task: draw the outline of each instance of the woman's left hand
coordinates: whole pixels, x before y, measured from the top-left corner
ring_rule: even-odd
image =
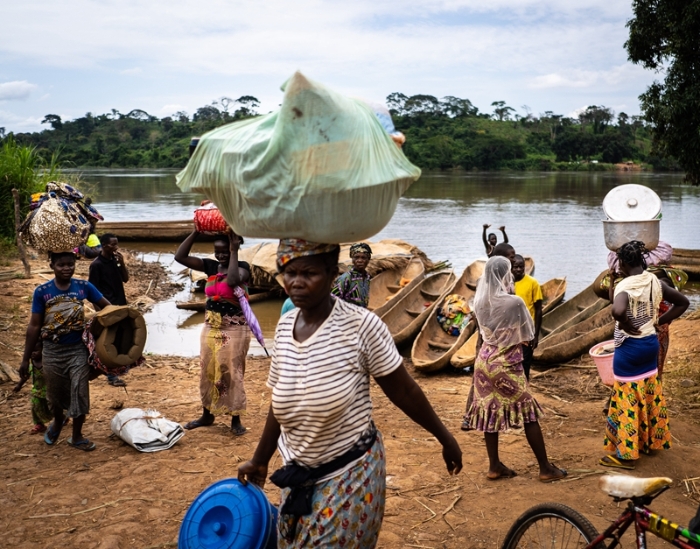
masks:
[[[462,452],[455,438],[450,433],[450,438],[443,445],[442,455],[450,475],[456,475],[462,470]]]

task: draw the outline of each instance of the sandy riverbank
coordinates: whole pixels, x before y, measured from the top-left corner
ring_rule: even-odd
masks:
[[[39,436],[31,434],[28,387],[14,395],[11,383],[0,384],[0,516],[1,546],[14,547],[148,548],[175,547],[180,521],[192,500],[210,483],[235,474],[237,464],[251,455],[262,429],[269,402],[269,390],[265,387],[268,359],[249,359],[246,374],[249,409],[243,423],[250,429],[244,437],[232,438],[223,419],[211,427],[189,432],[171,451],[142,455],[111,436],[109,422],[118,407],[154,407],[171,419],[182,422],[199,416],[197,359],[149,356],[146,364],[127,375],[128,391],[111,387],[101,378],[91,383],[92,408],[84,433],[99,445],[94,453],[81,453],[65,445],[66,431],[57,446],[47,447]],[[453,478],[446,474],[437,442],[394,408],[376,386],[372,387],[376,422],[383,433],[387,449],[388,484],[386,516],[379,546],[386,548],[420,547],[435,548],[497,547],[508,528],[518,515],[535,503],[557,500],[578,509],[600,529],[621,510],[597,488],[604,422],[601,411],[607,393],[587,358],[569,366],[535,375],[532,389],[547,413],[543,426],[551,460],[571,473],[566,481],[547,485],[538,482],[535,461],[521,432],[502,435],[502,460],[520,473],[514,480],[486,481],[487,458],[481,435],[458,431],[471,377],[414,374],[441,417],[458,438],[464,453],[464,472]],[[684,525],[694,514],[700,495],[686,478],[700,477],[700,319],[697,314],[673,323],[666,381],[675,444],[672,450],[641,459],[635,476],[671,476],[675,486],[658,500],[654,509]],[[33,286],[46,280],[39,274],[30,280],[14,279],[0,282],[0,360],[18,367]],[[131,300],[145,293],[160,300],[173,294],[167,274],[159,265],[130,262],[133,277],[126,290]],[[277,489],[269,483],[265,490],[273,503],[279,500]],[[35,262],[35,272],[49,269],[45,262]],[[78,276],[86,272],[87,262],[79,263]],[[280,463],[275,456],[271,469]]]

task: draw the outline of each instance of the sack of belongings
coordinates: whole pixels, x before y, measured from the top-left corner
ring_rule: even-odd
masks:
[[[85,200],[82,193],[68,184],[53,182],[47,184],[45,193],[32,195],[31,211],[20,228],[20,232],[26,244],[41,252],[56,252],[71,251],[85,243],[91,231],[91,226],[103,218],[90,204],[89,200]]]
[[[142,452],[154,452],[169,449],[185,434],[181,425],[165,418],[156,410],[144,410],[136,408],[127,408],[118,412],[112,420],[110,426],[113,433],[135,449]]]
[[[202,136],[187,167],[177,177],[177,183],[182,191],[203,193],[216,204],[228,223],[238,235],[263,238],[300,238],[312,241],[333,243],[358,241],[376,234],[388,223],[402,194],[420,175],[420,169],[410,163],[379,120],[373,108],[363,100],[350,98],[330,90],[297,72],[283,85],[284,98],[280,109],[267,115],[222,126]]]

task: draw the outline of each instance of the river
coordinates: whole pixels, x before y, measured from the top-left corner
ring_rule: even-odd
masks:
[[[519,253],[533,256],[536,264],[535,276],[541,283],[555,277],[567,276],[569,297],[585,288],[606,266],[607,250],[604,246],[601,203],[607,192],[619,184],[636,183],[648,186],[657,192],[664,204],[660,238],[679,248],[700,248],[700,236],[695,224],[700,220],[700,189],[683,184],[681,174],[615,172],[527,173],[495,173],[426,174],[405,193],[391,221],[374,239],[399,238],[419,246],[433,261],[448,260],[458,273],[473,260],[485,256],[481,237],[482,225],[489,222],[501,240],[497,227],[505,225],[510,241]],[[95,187],[95,204],[106,219],[112,221],[141,219],[168,220],[191,218],[193,210],[203,197],[196,194],[180,192],[175,183],[175,171],[90,170],[81,172],[84,179]],[[148,353],[194,355],[198,353],[198,327],[201,317],[174,308],[174,301],[186,298],[184,292],[169,303],[157,305],[147,317],[149,328]],[[253,305],[267,339],[273,335],[280,303],[268,302]],[[176,244],[161,245],[130,245],[154,260],[157,256],[175,272],[180,269],[171,263]],[[691,283],[687,292],[696,307],[700,304],[700,286]],[[210,245],[203,245],[195,250],[206,253]],[[252,352],[259,353],[263,350],[253,344]],[[245,244],[255,244],[257,240],[247,239]]]

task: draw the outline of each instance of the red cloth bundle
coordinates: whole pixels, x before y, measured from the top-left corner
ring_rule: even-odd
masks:
[[[197,231],[201,233],[210,234],[216,234],[225,233],[229,230],[229,226],[217,207],[213,203],[209,202],[196,209],[194,213],[194,223]]]

